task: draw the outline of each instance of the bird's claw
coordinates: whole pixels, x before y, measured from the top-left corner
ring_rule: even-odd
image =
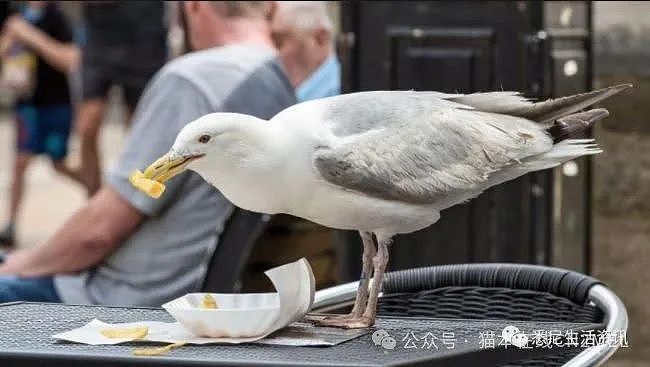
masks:
[[[363,316],[343,315],[339,315],[335,316],[330,316],[322,318],[311,320],[319,326],[333,327],[348,329],[368,328],[374,324],[374,320],[372,320],[368,317]]]
[[[317,323],[323,320],[330,319],[338,319],[349,318],[352,316],[349,314],[340,314],[335,315],[326,315],[328,316],[322,315],[307,315],[304,317],[305,321],[314,322],[312,323]]]

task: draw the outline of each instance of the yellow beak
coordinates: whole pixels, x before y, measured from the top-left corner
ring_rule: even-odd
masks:
[[[144,173],[138,170],[133,171],[129,177],[131,184],[151,197],[156,199],[160,197],[165,190],[164,182],[177,175],[182,172],[191,161],[202,157],[203,155],[180,156],[173,151],[164,155],[158,159],[147,168]]]
[[[182,156],[171,153],[167,153],[148,166],[144,172],[143,177],[152,180],[162,183],[181,173],[192,160],[202,157],[204,155]]]

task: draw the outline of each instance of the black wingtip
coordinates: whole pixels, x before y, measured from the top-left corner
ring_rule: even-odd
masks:
[[[548,133],[553,137],[554,144],[564,140],[570,138],[591,127],[595,123],[609,116],[608,110],[603,108],[594,109],[565,116],[555,121],[555,122],[551,127],[547,129]]]
[[[544,123],[552,122],[565,116],[568,116],[604,100],[623,91],[632,87],[632,84],[624,83],[595,90],[559,98],[536,103],[533,105],[537,108],[532,109],[527,115],[523,116],[532,120]]]

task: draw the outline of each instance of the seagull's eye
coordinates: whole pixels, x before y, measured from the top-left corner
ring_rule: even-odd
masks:
[[[201,135],[198,140],[198,142],[204,144],[210,141],[211,137],[212,136],[205,134],[207,135]]]

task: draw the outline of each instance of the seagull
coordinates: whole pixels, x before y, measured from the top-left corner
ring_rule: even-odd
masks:
[[[349,328],[367,327],[374,325],[378,296],[389,256],[388,247],[393,236],[425,228],[439,220],[441,211],[475,197],[488,188],[531,172],[551,168],[578,157],[602,152],[592,139],[572,138],[609,114],[604,108],[584,109],[632,86],[626,84],[536,103],[515,92],[502,91],[470,94],[406,91],[372,91],[347,94],[300,103],[281,111],[269,121],[238,113],[211,113],[187,124],[179,133],[170,151],[147,168],[144,174],[150,179],[163,182],[187,169],[195,171],[234,204],[246,210],[270,214],[286,213],[332,228],[359,231],[363,244],[362,271],[354,305],[350,314],[325,318],[319,321],[322,325]]]

